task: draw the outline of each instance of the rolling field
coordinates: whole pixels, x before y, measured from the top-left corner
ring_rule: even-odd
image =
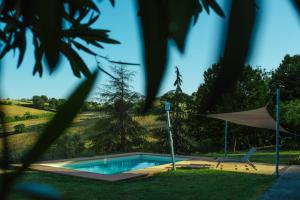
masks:
[[[16,125],[23,124],[25,125],[26,129],[23,133],[19,133],[8,137],[8,141],[10,148],[10,156],[12,160],[17,161],[21,158],[24,153],[29,150],[38,139],[44,128],[54,115],[56,113],[52,112],[43,110],[20,106],[15,102],[11,105],[1,105],[7,117],[23,116],[27,112],[34,116],[40,116],[37,118],[27,119],[10,122],[5,123],[6,132],[10,134],[14,134]],[[79,135],[83,139],[85,138],[86,132],[88,128],[92,126],[97,122],[97,118],[99,118],[98,113],[81,113],[76,117],[71,125],[65,132],[63,135]],[[0,151],[2,148],[2,143],[0,143]]]
[[[4,112],[6,116],[17,116],[15,115],[21,116],[28,112],[33,115],[38,115],[47,113],[51,113],[53,112],[42,110],[36,109],[22,106],[16,105],[2,105],[3,112]]]

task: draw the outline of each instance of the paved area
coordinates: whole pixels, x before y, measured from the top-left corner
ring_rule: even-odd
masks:
[[[271,187],[270,189],[265,192],[259,200],[300,200],[300,165],[292,165],[286,170],[285,171]]]

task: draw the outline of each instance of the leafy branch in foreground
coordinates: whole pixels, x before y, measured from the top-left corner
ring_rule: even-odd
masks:
[[[119,42],[110,38],[108,34],[109,30],[98,29],[92,27],[98,19],[100,15],[100,11],[93,0],[46,0],[42,1],[38,0],[34,0],[24,1],[20,0],[14,1],[6,0],[1,3],[0,22],[1,26],[0,31],[0,42],[5,46],[1,49],[0,58],[1,60],[6,54],[12,50],[19,49],[18,68],[23,60],[28,42],[28,30],[31,34],[34,47],[35,65],[34,64],[33,74],[39,73],[42,76],[44,69],[42,60],[45,56],[50,72],[54,71],[58,66],[60,54],[64,55],[70,63],[73,72],[76,77],[80,77],[82,72],[86,77],[90,75],[90,71],[84,61],[75,49],[80,50],[92,55],[97,55],[86,46],[91,45],[97,48],[103,49],[102,43],[115,44],[119,44]]]

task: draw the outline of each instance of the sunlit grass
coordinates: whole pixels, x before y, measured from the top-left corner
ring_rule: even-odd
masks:
[[[16,105],[2,105],[1,107],[6,116],[17,116],[15,115],[21,116],[28,112],[33,115],[37,115],[47,113],[52,113],[49,111],[41,110],[27,107]]]
[[[257,150],[257,152],[255,152],[253,156],[251,156],[250,160],[253,162],[267,163],[274,164],[275,162],[275,148],[274,151],[268,150],[269,151],[263,150]],[[280,158],[279,160],[281,164],[289,164],[290,161],[294,159],[298,156],[300,155],[300,150],[281,150],[280,153]],[[213,157],[220,157],[224,156],[224,153],[207,153],[205,154],[196,154],[199,155]],[[231,152],[227,154],[230,157],[240,157],[244,156],[246,152],[241,152],[231,153]]]
[[[146,128],[154,128],[158,127],[165,126],[165,122],[163,121],[158,120],[158,115],[144,115],[142,116],[134,116],[133,119],[137,121],[140,125]]]

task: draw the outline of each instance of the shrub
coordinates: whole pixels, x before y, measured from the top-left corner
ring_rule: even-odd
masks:
[[[23,114],[23,118],[25,119],[29,119],[33,118],[33,115],[29,112],[27,112]]]
[[[82,139],[79,135],[75,134],[77,135],[64,135],[57,140],[48,150],[47,152],[44,156],[45,159],[56,159],[67,158],[80,157],[85,150],[84,143]]]
[[[209,152],[214,150],[214,143],[212,139],[210,138],[206,138],[208,139],[205,139],[199,142],[198,147],[199,151],[205,153]]]
[[[22,133],[26,131],[26,128],[24,124],[18,124],[14,126],[14,132],[17,133]]]
[[[300,156],[298,156],[295,158],[296,159],[290,160],[289,164],[295,164],[293,165],[297,164],[295,165],[300,165]]]
[[[0,104],[1,105],[12,105],[12,101],[2,101],[1,99]]]
[[[21,116],[15,115],[14,118],[15,121],[19,121],[23,120]]]

